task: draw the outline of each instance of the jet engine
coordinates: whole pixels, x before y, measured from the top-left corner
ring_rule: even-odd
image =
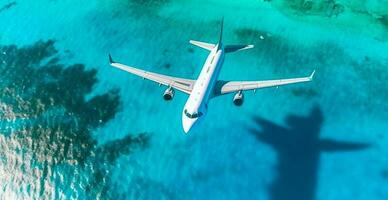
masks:
[[[242,92],[243,91],[241,91],[237,92],[234,96],[233,101],[234,105],[239,106],[241,106],[242,105],[244,100],[244,96]]]
[[[173,99],[174,95],[174,93],[175,93],[173,88],[170,87],[166,89],[163,95],[164,100],[169,101]]]

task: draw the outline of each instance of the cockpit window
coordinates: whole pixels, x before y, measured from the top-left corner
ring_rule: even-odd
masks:
[[[199,113],[197,112],[192,113],[192,114],[187,111],[187,108],[186,110],[185,108],[184,113],[187,117],[192,119],[197,118],[202,116],[203,115],[200,111]]]

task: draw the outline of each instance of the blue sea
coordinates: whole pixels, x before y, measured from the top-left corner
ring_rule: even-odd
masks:
[[[388,0],[275,0],[271,1],[251,0],[87,0],[0,0],[0,199],[239,199],[286,200],[386,200],[388,196]],[[211,100],[207,117],[197,129],[188,135],[184,134],[181,124],[181,113],[188,95],[177,92],[172,102],[165,102],[162,97],[165,87],[110,67],[108,61],[109,52],[119,62],[159,73],[195,79],[198,75],[208,53],[187,43],[191,39],[214,43],[218,40],[220,21],[224,16],[224,44],[255,44],[255,49],[227,55],[220,76],[221,80],[262,80],[306,76],[316,69],[315,80],[308,83],[246,92],[243,107],[237,107],[232,104],[233,93]]]

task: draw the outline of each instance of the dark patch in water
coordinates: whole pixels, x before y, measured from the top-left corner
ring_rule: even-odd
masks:
[[[317,96],[318,94],[316,90],[309,88],[297,88],[292,90],[292,94],[298,97],[304,97],[308,99],[310,99]]]
[[[235,34],[241,39],[249,40],[252,39],[257,42],[261,35],[262,36],[268,36],[268,38],[273,39],[273,36],[271,35],[267,32],[260,30],[253,29],[247,28],[240,28],[242,29],[237,29],[235,30]],[[275,38],[276,40],[276,37]]]
[[[131,193],[134,196],[130,196],[134,199],[182,199],[184,198],[178,196],[182,195],[181,193],[174,191],[170,188],[166,186],[162,183],[151,180],[144,178],[135,178],[135,182],[137,183],[132,190]]]
[[[168,49],[164,49],[163,52],[164,57],[165,56],[168,55],[169,51]]]
[[[190,53],[194,53],[194,49],[193,48],[189,48],[186,50]]]
[[[4,11],[8,10],[13,7],[17,5],[17,2],[15,1],[13,2],[11,2],[7,4],[0,8],[0,13]]]
[[[388,169],[384,169],[386,170],[383,170],[381,174],[383,175],[381,176],[385,179],[388,179]]]
[[[370,112],[375,111],[387,117],[388,109],[388,105],[385,100],[388,99],[388,84],[381,84],[388,80],[388,72],[385,67],[388,66],[388,61],[376,60],[368,59],[370,60],[364,60],[360,62],[355,61],[351,61],[350,65],[353,69],[357,76],[358,80],[364,84],[365,90],[362,92],[367,94],[368,98],[363,103],[363,105],[376,105],[373,107],[368,108]],[[373,104],[370,103],[373,102]]]
[[[1,129],[0,142],[7,151],[0,151],[1,164],[7,168],[11,174],[24,174],[21,180],[12,180],[19,182],[20,186],[32,184],[37,189],[39,184],[40,191],[29,191],[41,197],[53,197],[52,190],[46,190],[44,186],[52,182],[59,183],[54,190],[71,190],[72,181],[79,181],[75,184],[89,188],[88,194],[91,198],[103,195],[109,196],[113,190],[109,189],[109,173],[115,161],[119,157],[147,147],[149,136],[144,134],[136,136],[130,135],[120,139],[98,146],[96,140],[92,135],[96,129],[102,127],[116,116],[121,104],[118,90],[114,89],[86,100],[85,96],[90,94],[97,81],[97,71],[93,69],[88,70],[81,64],[66,66],[60,63],[60,58],[55,47],[53,39],[48,41],[40,41],[32,45],[18,48],[16,45],[0,46],[0,72],[2,81],[0,85],[0,111]],[[74,173],[89,174],[89,178],[71,177],[66,177]],[[28,171],[41,170],[35,178],[24,171],[17,171],[22,169]],[[13,165],[15,157],[23,157],[19,167]],[[66,166],[67,173],[55,171]],[[67,178],[61,180],[55,173],[60,173]],[[81,191],[72,191],[69,195],[73,195]]]
[[[350,71],[352,68],[358,77],[351,79],[347,82],[341,85],[337,85],[337,88],[352,88],[354,84],[359,84],[367,95],[360,95],[359,91],[350,90],[346,90],[349,97],[352,96],[352,101],[346,102],[358,107],[367,105],[369,111],[374,110],[381,110],[380,114],[388,113],[388,104],[381,103],[388,99],[388,92],[386,84],[380,84],[388,79],[388,73],[385,69],[388,64],[388,61],[385,61],[371,57],[367,57],[361,61],[347,54],[341,46],[330,42],[324,42],[308,45],[299,44],[286,38],[276,34],[268,33],[264,31],[246,28],[236,29],[234,32],[243,43],[253,43],[257,47],[261,47],[249,51],[257,56],[259,62],[257,66],[272,66],[274,72],[282,74],[296,73],[300,74],[302,72],[308,74],[313,70],[312,66],[317,70],[316,77],[324,77],[337,75],[341,71]],[[314,84],[314,90],[319,91],[318,85]],[[315,80],[314,82],[319,84],[319,81]],[[264,35],[264,39],[259,37]],[[375,97],[371,99],[366,97]],[[367,86],[361,86],[363,84]]]
[[[360,18],[364,18],[367,20],[358,20],[361,21],[374,21],[378,24],[383,24],[388,30],[388,15],[381,10],[378,6],[368,6],[368,1],[361,1],[357,3],[352,3],[352,1],[328,0],[285,0],[281,1],[277,1],[273,3],[278,9],[281,12],[292,17],[300,17],[300,20],[304,20],[303,16],[318,16],[326,18],[334,18],[346,12],[347,15],[352,14],[354,19]],[[377,40],[386,40],[386,34],[384,33],[380,36],[376,37]],[[360,23],[360,28],[366,26],[370,26],[370,24],[364,24]],[[347,22],[343,20],[344,27],[348,27]],[[384,15],[379,15],[380,12]],[[317,23],[321,23],[318,20]]]
[[[169,0],[127,0],[128,4],[129,2],[128,7],[131,9],[132,13],[131,11],[132,16],[138,17],[151,16],[156,15],[158,10],[165,6],[171,1]],[[121,10],[122,10],[122,8],[118,8]],[[125,13],[121,13],[124,15],[125,15]],[[126,12],[128,11],[123,11]]]
[[[171,68],[171,64],[169,63],[167,63],[162,66],[167,69]]]
[[[387,28],[388,28],[388,15],[385,15],[380,18],[380,22]]]
[[[302,57],[298,57],[297,47],[281,36],[276,34],[272,34],[261,30],[252,29],[248,28],[243,28],[237,29],[234,32],[242,43],[253,44],[257,47],[261,48],[253,48],[250,52],[260,55],[260,58],[263,64],[269,63],[273,65],[276,72],[283,69],[292,70],[296,67],[294,63],[299,62],[304,58]],[[261,64],[257,65],[261,67]],[[308,58],[306,55],[304,57]]]
[[[166,3],[170,1],[168,0],[129,0],[129,2],[136,4],[140,6],[156,5],[161,5]]]
[[[270,199],[275,200],[285,200],[290,199],[307,200],[311,200],[315,199],[316,186],[317,184],[320,156],[322,152],[333,152],[354,151],[368,148],[369,144],[354,142],[344,142],[327,139],[320,139],[320,130],[323,124],[324,117],[319,107],[315,107],[309,116],[305,117],[291,115],[286,118],[287,126],[281,126],[260,117],[255,117],[254,121],[260,128],[255,127],[250,129],[250,132],[256,137],[258,141],[265,143],[271,146],[277,154],[277,165],[276,170],[277,174],[276,178],[270,187]]]
[[[140,149],[144,149],[148,147],[150,138],[148,134],[143,133],[136,136],[128,135],[121,139],[114,140],[106,143],[100,146],[95,149],[95,154],[94,165],[97,166],[90,179],[86,189],[87,193],[96,193],[96,191],[100,193],[104,196],[109,197],[117,195],[117,190],[116,192],[112,191],[112,187],[110,186],[114,183],[109,182],[105,184],[100,184],[106,182],[106,179],[109,179],[111,172],[111,166],[115,164],[116,160],[123,155],[128,155]],[[136,181],[135,184],[139,184]]]
[[[315,49],[302,46],[298,46],[295,42],[291,42],[285,38],[281,36],[276,34],[272,34],[261,30],[257,30],[248,28],[244,28],[240,29],[236,29],[235,33],[238,37],[243,43],[253,43],[257,47],[261,48],[254,48],[251,52],[259,54],[263,64],[269,63],[274,66],[275,72],[284,72],[287,70],[299,71],[301,67],[311,65],[323,65],[331,61],[333,56],[332,57],[331,52],[335,53],[337,57],[343,52],[334,45],[324,44],[320,45],[319,51]],[[323,52],[322,50],[328,50]]]
[[[341,4],[334,0],[313,1],[311,0],[287,0],[282,3],[285,7],[286,9],[290,9],[297,12],[297,14],[302,15],[319,15],[323,16],[332,17],[337,16],[345,11],[345,7]]]
[[[158,11],[172,1],[170,0],[120,0],[116,1],[111,1],[108,3],[112,3],[113,6],[109,6],[111,9],[107,12],[100,12],[96,10],[93,14],[89,16],[92,21],[99,27],[110,27],[107,29],[97,29],[104,34],[109,34],[109,36],[120,34],[120,30],[116,26],[112,26],[111,22],[121,18],[135,18],[142,21],[148,18],[153,18],[158,17]],[[106,3],[101,3],[101,6],[105,6]],[[102,25],[101,22],[106,25]],[[152,29],[152,27],[149,28]]]
[[[127,155],[140,148],[140,149],[148,147],[149,143],[149,135],[148,135],[144,133],[136,136],[128,135],[124,138],[108,142],[105,144],[101,146],[96,149],[96,157],[99,157],[98,161],[102,161],[102,163],[108,162],[110,163],[114,163],[121,154]]]

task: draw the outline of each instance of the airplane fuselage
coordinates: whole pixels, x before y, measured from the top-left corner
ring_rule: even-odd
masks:
[[[210,53],[206,60],[198,78],[193,87],[193,89],[184,107],[182,114],[182,123],[184,131],[187,133],[206,115],[207,110],[208,102],[214,92],[214,88],[217,82],[219,74],[221,70],[224,60],[224,48],[216,46]]]

